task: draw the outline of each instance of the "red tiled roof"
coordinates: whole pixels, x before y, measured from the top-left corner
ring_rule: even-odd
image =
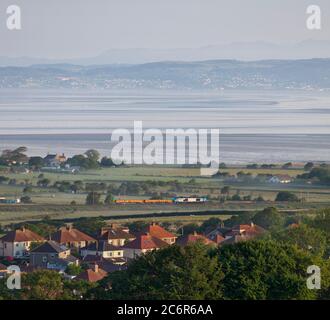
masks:
[[[13,231],[11,231],[2,237],[0,240],[7,242],[23,242],[44,241],[45,239],[41,236],[35,233],[30,230],[23,228],[22,229],[18,229]]]
[[[140,234],[142,235],[138,235],[136,239],[128,243],[123,248],[138,249],[142,250],[147,249],[156,249],[165,247],[169,245],[169,244],[162,240],[156,237],[154,237],[149,234]]]
[[[96,240],[94,239],[88,235],[74,228],[68,227],[62,227],[56,232],[51,235],[51,240],[53,240],[59,243],[64,244],[62,243],[77,242],[85,241],[89,242],[94,241]]]
[[[84,280],[90,282],[96,282],[101,280],[105,277],[107,276],[107,272],[100,268],[99,267],[96,273],[93,269],[88,269],[79,274],[75,279],[76,280]]]
[[[257,236],[262,234],[265,233],[265,229],[257,225],[253,224],[240,224],[242,225],[237,225],[232,228],[231,232],[230,232],[226,235],[232,235],[243,234],[249,236]]]
[[[181,237],[177,240],[177,244],[183,246],[199,241],[205,244],[210,245],[208,244],[215,245],[215,242],[200,234],[194,233],[192,234],[191,234]]]
[[[219,244],[225,240],[226,239],[222,236],[218,234],[217,234],[213,240],[215,243]]]
[[[153,223],[144,229],[144,233],[149,233],[151,236],[156,237],[160,239],[169,238],[177,238],[176,235],[175,235],[170,232],[169,232],[162,227],[157,224]]]

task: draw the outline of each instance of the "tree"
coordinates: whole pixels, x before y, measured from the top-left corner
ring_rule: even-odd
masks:
[[[39,180],[37,183],[38,186],[43,187],[48,187],[48,185],[49,185],[51,181],[47,178],[42,178],[44,179]]]
[[[284,230],[279,231],[272,234],[272,238],[278,241],[288,244],[296,245],[300,248],[308,252],[318,255],[322,257],[325,253],[327,242],[326,238],[325,233],[321,231],[308,226],[303,224],[296,227],[290,227]]]
[[[217,218],[214,217],[204,221],[199,229],[200,232],[203,232],[207,230],[208,229],[212,228],[216,228],[218,226],[222,225],[222,223],[223,223],[221,219]]]
[[[22,299],[37,300],[53,300],[62,299],[66,297],[62,280],[61,276],[58,272],[54,271],[46,270],[37,271],[23,275],[22,280],[22,291],[21,295]]]
[[[102,228],[106,226],[106,223],[103,219],[98,217],[99,218],[82,218],[74,222],[74,227],[81,231],[94,237],[97,237],[98,234],[101,229]]]
[[[1,184],[5,182],[9,181],[9,178],[4,176],[0,176],[0,184]]]
[[[45,166],[45,161],[42,157],[38,156],[34,156],[36,157],[30,157],[28,164],[30,168],[37,169],[39,169]]]
[[[86,151],[85,154],[88,159],[94,162],[97,162],[98,161],[100,157],[100,153],[96,150],[92,149],[90,149]]]
[[[109,192],[106,196],[106,197],[104,201],[105,204],[111,204],[114,200],[114,198],[112,194],[110,193]]]
[[[322,183],[326,183],[326,184],[330,183],[330,167],[326,166],[325,167],[321,167],[313,168],[309,174],[308,173],[308,178],[318,178]]]
[[[306,273],[307,267],[316,263],[310,255],[291,245],[287,245],[273,241],[266,240],[240,242],[234,245],[226,245],[220,248],[218,254],[224,276],[223,282],[224,288],[224,295],[226,299],[262,300],[267,299],[277,300],[300,299],[316,299],[317,293],[313,290],[309,290],[306,285]]]
[[[293,193],[288,191],[282,191],[277,194],[275,201],[282,201],[295,202],[299,201],[298,197]]]
[[[278,212],[277,208],[270,207],[269,208],[265,208],[264,210],[257,212],[253,218],[253,222],[258,225],[266,229],[277,229],[283,227],[284,223],[284,218],[282,214]]]
[[[8,163],[18,163],[20,164],[29,162],[28,161],[28,157],[24,154],[27,152],[27,148],[23,146],[18,148],[17,148],[14,150],[5,150],[2,152],[1,159],[4,161]]]
[[[225,195],[227,197],[229,196],[230,190],[230,186],[223,186],[225,187],[221,188],[221,192],[220,190],[221,195]]]
[[[282,167],[284,169],[288,169],[292,167],[293,166],[292,162],[287,162],[289,163],[285,163]]]
[[[306,171],[310,171],[314,166],[314,163],[312,162],[307,162],[304,167],[305,172]]]
[[[87,197],[86,198],[86,204],[89,205],[96,205],[100,204],[100,202],[101,194],[91,191],[93,192],[88,193]]]
[[[111,158],[103,157],[101,160],[100,164],[102,165],[100,166],[107,167],[111,167],[115,165],[112,159]]]
[[[107,288],[110,282],[112,289],[106,293],[102,292],[103,297],[110,299],[153,299],[157,300],[170,299],[190,299],[220,299],[223,297],[221,280],[223,277],[217,257],[209,255],[209,247],[199,243],[188,246],[184,248],[174,245],[158,251],[154,251],[140,257],[130,263],[127,270],[113,273],[101,284]]]
[[[73,264],[69,264],[66,269],[65,272],[69,275],[75,276],[80,274],[82,271],[82,270],[81,266]]]
[[[31,204],[32,202],[32,201],[31,197],[27,196],[22,196],[20,199],[21,203],[27,204]]]
[[[32,186],[27,186],[23,189],[23,193],[31,193],[33,190]]]
[[[239,224],[250,224],[253,220],[254,215],[255,217],[255,213],[253,212],[247,212],[231,216],[230,218],[225,220],[224,223],[226,227],[232,227]]]

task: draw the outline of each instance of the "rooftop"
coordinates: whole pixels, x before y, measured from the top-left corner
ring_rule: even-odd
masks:
[[[140,234],[142,235],[138,235],[136,239],[128,243],[123,248],[136,249],[144,250],[149,249],[155,249],[162,248],[168,246],[168,243],[156,237],[154,237],[149,234]]]
[[[31,249],[31,253],[60,253],[68,250],[68,248],[67,247],[56,242],[52,240],[50,240],[46,242],[37,247],[32,250]]]
[[[23,227],[20,229],[19,229],[12,231],[9,232],[1,238],[0,239],[1,240],[7,242],[27,242],[40,241],[44,241],[45,239],[41,236],[35,233],[34,232]]]
[[[95,239],[84,233],[70,226],[65,226],[67,227],[62,227],[56,232],[51,235],[51,240],[53,240],[59,243],[79,242],[84,241],[89,242],[93,242],[96,240]]]

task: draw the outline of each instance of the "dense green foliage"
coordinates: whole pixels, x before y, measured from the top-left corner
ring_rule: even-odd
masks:
[[[314,299],[318,296],[316,292],[307,288],[306,283],[307,274],[306,273],[307,267],[314,264],[313,257],[293,246],[282,244],[272,241],[249,241],[231,245],[225,246],[219,250],[219,257],[223,271],[225,275],[223,280],[225,297],[228,299],[259,299]]]
[[[162,250],[152,252],[141,257],[132,262],[127,271],[116,272],[110,275],[107,279],[103,281],[104,285],[111,283],[112,290],[107,293],[105,297],[109,299],[219,299],[223,298],[221,278],[223,277],[217,257],[209,255],[208,248],[201,244],[197,244],[183,248],[176,246],[172,246]]]
[[[284,201],[295,202],[300,200],[298,198],[294,193],[286,191],[282,191],[277,194],[275,201]]]
[[[252,219],[254,223],[264,228],[269,230],[272,229],[277,229],[283,227],[285,220],[282,214],[275,208],[270,207],[256,213],[254,217]]]

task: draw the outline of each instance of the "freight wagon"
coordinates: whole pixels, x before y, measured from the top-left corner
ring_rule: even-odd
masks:
[[[117,199],[119,200],[114,200],[115,203],[120,204],[156,204],[162,204],[166,203],[169,204],[173,203],[173,200],[160,200],[142,199]]]

